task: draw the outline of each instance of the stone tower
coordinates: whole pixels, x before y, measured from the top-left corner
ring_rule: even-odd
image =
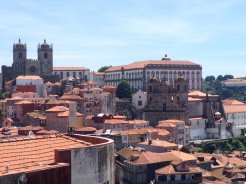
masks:
[[[14,43],[13,46],[13,63],[12,65],[14,78],[16,76],[25,74],[25,68],[26,68],[25,64],[27,56],[27,53],[26,44],[21,43],[21,42],[20,38],[18,43]]]
[[[147,86],[147,105],[144,110],[143,117],[143,119],[149,121],[151,126],[156,126],[159,120],[174,119],[183,120],[188,123],[188,89],[187,85],[188,85],[187,81],[182,77],[177,78],[174,82],[173,84],[168,82],[164,80],[160,82],[157,78],[153,77],[148,81]]]
[[[38,45],[38,60],[40,64],[40,75],[49,76],[51,76],[53,71],[53,48],[52,44],[47,44],[45,39],[44,38],[44,43]]]

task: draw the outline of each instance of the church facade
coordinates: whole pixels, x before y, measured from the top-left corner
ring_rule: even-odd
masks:
[[[53,48],[52,44],[50,44],[46,43],[46,39],[42,44],[38,44],[37,51],[37,59],[31,59],[27,58],[27,48],[26,44],[22,43],[20,39],[19,39],[18,43],[14,43],[13,46],[13,61],[12,66],[7,66],[3,65],[2,68],[3,82],[11,80],[20,75],[38,75],[44,77],[42,78],[46,78],[53,75]]]
[[[143,115],[143,119],[149,121],[151,126],[156,126],[160,120],[174,119],[182,120],[188,123],[188,81],[183,77],[179,77],[172,83],[171,83],[165,79],[159,80],[153,76],[147,83],[147,105],[144,110]]]

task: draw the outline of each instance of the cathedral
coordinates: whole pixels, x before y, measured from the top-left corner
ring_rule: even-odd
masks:
[[[19,39],[18,43],[14,43],[13,46],[13,61],[12,66],[7,66],[3,65],[2,68],[3,82],[11,80],[20,75],[38,75],[44,77],[42,78],[47,78],[51,76],[52,76],[53,70],[53,49],[52,44],[47,44],[45,39],[42,44],[38,44],[37,51],[37,59],[28,59],[27,56],[27,48],[26,44],[22,43],[20,39]]]
[[[143,119],[149,121],[151,126],[156,126],[160,120],[173,119],[183,120],[188,123],[188,83],[184,77],[180,76],[172,83],[164,79],[160,81],[157,78],[153,77],[148,81],[147,86],[147,105],[144,110],[143,115]]]

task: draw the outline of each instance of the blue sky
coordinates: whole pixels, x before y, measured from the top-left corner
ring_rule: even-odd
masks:
[[[190,60],[202,65],[203,69],[203,75],[233,74],[235,76],[246,76],[245,70],[246,66],[245,58],[246,54],[246,12],[245,14],[246,1],[242,0],[145,0],[58,0],[20,0],[1,1],[0,12],[0,64],[12,65],[12,44],[20,39],[27,44],[28,58],[37,58],[37,44],[45,38],[48,43],[53,43],[54,51],[54,66],[83,66],[95,70],[105,65],[117,65],[126,64],[134,61],[138,61],[150,59],[160,59],[165,53],[172,59]]]

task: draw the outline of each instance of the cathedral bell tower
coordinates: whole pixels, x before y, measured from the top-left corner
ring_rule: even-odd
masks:
[[[27,51],[26,44],[21,43],[21,40],[19,39],[18,43],[14,43],[13,46],[13,65],[12,63],[13,71],[13,75],[16,76],[21,75],[25,75],[25,64],[27,57]]]
[[[42,75],[51,76],[53,72],[53,48],[52,44],[47,44],[45,39],[44,38],[44,43],[38,45],[38,51],[37,49],[38,55],[38,60],[40,64],[40,75]]]

